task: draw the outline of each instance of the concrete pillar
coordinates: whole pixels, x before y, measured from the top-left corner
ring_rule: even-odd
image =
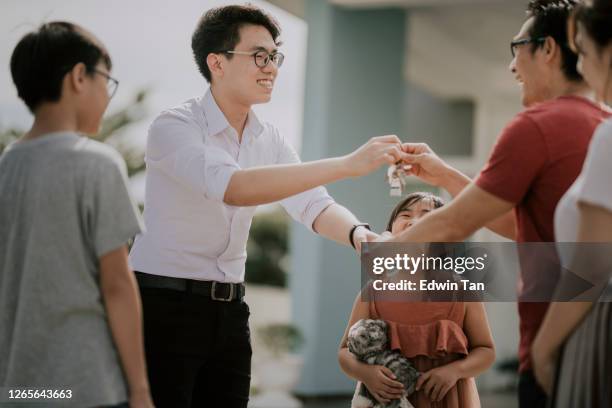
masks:
[[[342,155],[350,152],[373,136],[392,133],[402,134],[403,88],[403,63],[405,54],[406,14],[403,9],[369,10],[349,10],[332,5],[326,0],[310,0],[305,3],[305,18],[308,24],[308,42],[304,125],[302,157],[306,160]],[[305,363],[298,392],[305,395],[319,395],[351,392],[353,384],[341,371],[337,362],[337,348],[346,325],[353,301],[359,289],[360,277],[359,261],[354,251],[315,236],[299,226],[292,229],[291,240],[292,265],[291,270],[292,312],[294,321],[304,333],[306,338],[303,353]],[[328,186],[329,192],[337,201],[350,209],[362,220],[371,223],[378,231],[384,227],[387,217],[397,200],[389,197],[389,188],[385,180],[384,169],[363,178],[344,181]]]

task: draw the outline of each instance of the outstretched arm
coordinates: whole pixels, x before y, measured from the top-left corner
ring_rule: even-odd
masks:
[[[458,170],[450,166],[445,162],[425,143],[405,143],[403,146],[404,151],[408,153],[408,157],[404,161],[413,167],[408,172],[429,185],[444,188],[454,199],[466,188],[473,182],[469,177]],[[516,240],[516,221],[512,211],[509,211],[486,224],[486,228],[502,236],[512,240]]]
[[[315,220],[313,227],[314,231],[326,238],[345,245],[350,245],[349,236],[350,232],[354,225],[361,224],[354,214],[344,207],[338,204],[334,203],[321,212]],[[360,254],[362,242],[372,241],[378,238],[378,234],[370,231],[366,228],[361,226],[356,228],[353,234],[353,241],[355,245],[355,250]]]
[[[413,226],[400,234],[389,239],[386,241],[407,242],[454,242],[463,240],[492,221],[505,214],[513,208],[513,204],[497,197],[480,188],[474,184],[470,184],[467,188],[462,191],[457,197],[447,205],[427,215]]]
[[[233,173],[230,180],[223,199],[226,204],[237,206],[253,206],[275,202],[311,189],[346,178],[363,176],[377,169],[383,165],[390,165],[404,159],[406,155],[401,148],[401,143],[397,136],[391,135],[373,138],[354,152],[346,156],[303,163],[274,165],[238,170]]]

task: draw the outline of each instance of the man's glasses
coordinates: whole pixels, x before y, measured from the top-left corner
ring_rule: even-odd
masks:
[[[109,99],[113,97],[115,94],[117,90],[119,85],[119,81],[112,77],[108,74],[104,72],[94,68],[94,72],[103,76],[107,79],[107,89],[109,97]]]
[[[223,53],[241,55],[252,56],[256,65],[261,68],[265,67],[271,62],[278,68],[280,68],[284,61],[284,55],[279,52],[269,53],[266,51],[260,51],[250,52],[242,51],[228,50],[226,51],[222,51]]]
[[[513,58],[515,58],[516,54],[516,48],[519,46],[531,43],[541,44],[547,39],[544,37],[540,37],[538,38],[527,38],[523,39],[515,40],[510,43],[511,53]]]

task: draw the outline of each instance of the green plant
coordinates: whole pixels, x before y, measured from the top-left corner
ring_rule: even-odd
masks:
[[[276,323],[274,324],[269,324],[258,328],[257,332],[266,348],[275,356],[278,357],[289,352],[296,352],[303,343],[304,339],[300,330],[294,325],[287,323]]]
[[[287,279],[286,265],[288,249],[289,229],[289,220],[287,214],[281,209],[272,212],[259,214],[254,217],[251,228],[247,245],[246,277],[246,282],[281,287],[286,287]]]
[[[148,90],[142,90],[137,92],[132,101],[117,111],[104,118],[100,131],[95,139],[108,144],[116,148],[126,161],[128,173],[130,177],[144,170],[145,166],[143,149],[135,147],[127,142],[121,133],[122,129],[129,125],[137,122],[143,119],[146,114],[145,104],[148,94]],[[0,154],[11,143],[23,135],[25,130],[12,128],[0,130]]]

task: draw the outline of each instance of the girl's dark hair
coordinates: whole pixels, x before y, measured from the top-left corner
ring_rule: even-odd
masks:
[[[578,6],[573,14],[571,25],[575,35],[575,23],[578,22],[585,28],[588,34],[600,48],[606,47],[612,40],[612,1],[608,0],[593,0],[583,2]],[[569,40],[573,41],[573,37]]]
[[[113,67],[110,57],[102,47],[78,25],[62,21],[56,21],[43,24],[36,30],[25,35],[16,46],[11,56],[10,67],[13,81],[17,89],[18,95],[32,112],[43,102],[57,102],[61,97],[62,82],[65,75],[78,63],[83,63],[86,67],[89,74],[93,74],[98,63],[103,62],[109,70]]]
[[[401,211],[405,210],[424,199],[428,199],[432,201],[436,210],[444,205],[444,201],[439,197],[431,193],[427,192],[415,192],[406,196],[403,200],[399,202],[393,210],[388,221],[386,230],[391,232],[392,227],[393,223]]]
[[[246,5],[231,5],[210,9],[201,17],[193,34],[191,44],[194,57],[200,71],[207,81],[211,83],[211,74],[205,58],[211,53],[218,53],[233,50],[240,41],[239,29],[246,25],[262,26],[267,29],[276,44],[280,44],[278,40],[281,30],[279,25],[275,19],[258,7],[248,4]],[[232,54],[226,54],[228,59],[233,58]]]

